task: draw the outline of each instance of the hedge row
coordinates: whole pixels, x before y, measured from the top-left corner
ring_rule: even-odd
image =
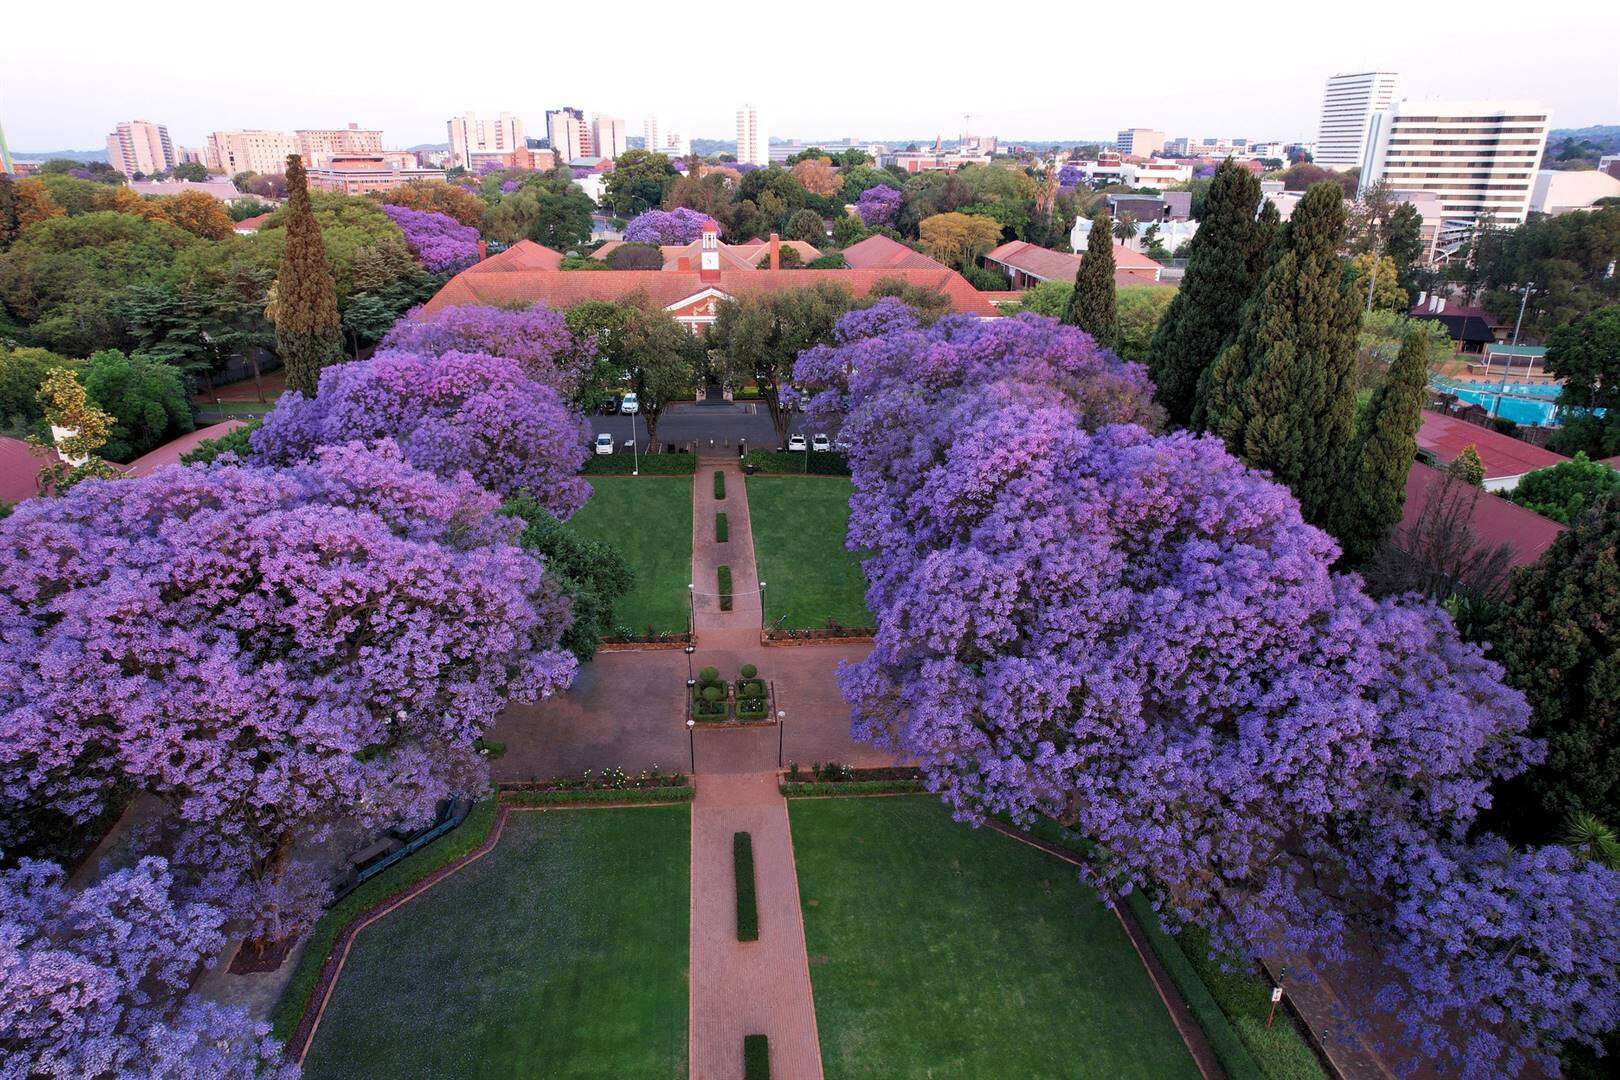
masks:
[[[502,801],[515,806],[531,806],[599,803],[654,803],[691,801],[696,790],[690,785],[643,788],[579,790],[502,791]]]
[[[717,579],[720,602],[720,609],[725,612],[733,609],[732,576],[730,565],[720,565],[717,570]]]
[[[298,965],[270,1017],[276,1038],[284,1042],[290,1038],[309,1006],[321,973],[342,930],[353,920],[436,871],[473,851],[487,839],[496,818],[497,802],[492,798],[477,803],[460,826],[369,880],[327,910],[313,928]]]
[[[845,454],[837,451],[801,451],[795,452],[751,450],[742,459],[744,467],[761,473],[806,473],[818,475],[850,475],[851,471]]]
[[[713,474],[713,482],[714,498],[717,500],[722,500],[726,497],[725,486],[725,475],[723,471],[719,470],[715,470]]]
[[[674,452],[667,453],[639,455],[639,472],[643,475],[669,476],[694,475],[696,471],[696,457],[694,453]],[[630,475],[637,464],[636,455],[625,454],[599,455],[593,453],[587,460],[582,472],[587,475]]]
[[[728,522],[726,513],[720,512],[715,514],[715,532],[717,542],[723,543],[728,542],[729,536]]]
[[[734,832],[733,845],[736,909],[737,940],[744,942],[757,941],[759,937],[754,863],[750,832]]]
[[[922,779],[909,780],[887,780],[832,782],[784,782],[778,785],[780,793],[787,797],[803,797],[920,792],[925,790]]]
[[[752,1034],[745,1036],[743,1049],[744,1059],[744,1080],[770,1080],[771,1074],[770,1070],[768,1037],[764,1034]]]

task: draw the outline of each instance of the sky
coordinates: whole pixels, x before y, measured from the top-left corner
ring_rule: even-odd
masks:
[[[819,3],[749,3],[702,9],[665,3],[458,5],[400,0],[377,6],[285,0],[255,9],[173,0],[149,11],[101,0],[59,5],[10,3],[0,33],[0,121],[13,151],[101,148],[117,121],[143,119],[165,124],[179,145],[199,146],[213,129],[380,126],[387,147],[446,141],[445,120],[468,110],[517,113],[530,134],[543,134],[544,110],[567,104],[625,119],[627,134],[639,135],[648,112],[659,114],[662,128],[701,138],[733,139],[738,104],[755,104],[771,137],[912,139],[970,131],[1012,139],[1109,138],[1123,126],[1153,127],[1170,134],[1290,140],[1314,138],[1324,79],[1338,71],[1401,71],[1412,98],[1528,99],[1551,107],[1555,127],[1620,122],[1620,4],[1610,0],[1549,0],[1436,5],[1370,0],[1355,4],[1153,3],[1138,7],[1029,0],[1019,5]]]

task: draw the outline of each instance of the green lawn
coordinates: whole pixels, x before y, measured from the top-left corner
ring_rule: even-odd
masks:
[[[1198,1077],[1198,1071],[1126,935],[1092,891],[1079,884],[1073,867],[1001,835],[957,824],[933,795],[789,801],[790,813],[824,1068],[828,1078],[976,1076],[1037,1077]]]
[[[766,621],[775,628],[822,628],[830,618],[844,626],[870,626],[875,624],[865,605],[865,582],[858,557],[844,548],[852,483],[846,478],[819,476],[800,477],[754,476],[746,480],[758,575],[765,583]]]
[[[689,886],[689,809],[682,807],[514,812],[494,850],[359,934],[303,1068],[307,1080],[358,1077],[684,1077],[687,1073]]]
[[[650,625],[657,632],[683,632],[688,629],[692,552],[692,481],[690,477],[590,477],[593,495],[569,522],[583,534],[610,544],[624,556],[637,577],[635,587],[616,605],[614,623],[643,634]]]

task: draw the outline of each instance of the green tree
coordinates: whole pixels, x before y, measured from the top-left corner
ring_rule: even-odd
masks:
[[[499,512],[522,519],[524,527],[517,540],[520,546],[544,559],[548,573],[571,599],[573,620],[561,639],[561,645],[582,661],[592,660],[603,637],[613,631],[615,602],[634,586],[634,574],[625,559],[610,544],[583,536],[555,517],[530,496],[521,496],[507,502]]]
[[[820,215],[814,211],[807,209],[798,212],[789,220],[785,238],[818,245],[825,244],[827,240],[826,226]]]
[[[1447,472],[1458,479],[1475,488],[1483,488],[1485,477],[1485,469],[1475,444],[1470,443],[1464,447],[1447,467]]]
[[[1188,245],[1188,266],[1183,280],[1157,328],[1149,350],[1148,361],[1158,398],[1175,424],[1191,425],[1200,380],[1207,368],[1237,333],[1242,308],[1253,290],[1260,269],[1254,248],[1265,250],[1257,235],[1256,213],[1260,203],[1259,181],[1229,160],[1219,167],[1208,189],[1199,229]]]
[[[999,243],[1002,235],[1001,225],[992,219],[953,211],[934,215],[922,220],[918,227],[922,243],[928,254],[942,262],[959,269],[970,266]]]
[[[1283,233],[1278,254],[1261,279],[1257,294],[1245,309],[1237,339],[1223,350],[1210,371],[1207,393],[1200,404],[1207,428],[1221,436],[1230,450],[1256,468],[1267,469],[1292,489],[1307,520],[1322,525],[1332,518],[1334,502],[1349,488],[1348,462],[1355,415],[1355,362],[1360,306],[1344,277],[1339,251],[1347,224],[1342,191],[1334,182],[1312,187],[1297,205]]]
[[[171,175],[174,179],[192,182],[205,182],[211,178],[206,166],[198,162],[183,162],[171,169]]]
[[[1393,259],[1387,256],[1375,256],[1369,253],[1355,256],[1346,263],[1346,271],[1352,290],[1366,308],[1369,291],[1372,295],[1372,309],[1399,312],[1405,311],[1409,305],[1409,297],[1398,281],[1398,269]]]
[[[1352,454],[1351,487],[1341,506],[1335,530],[1350,565],[1362,565],[1372,558],[1389,538],[1401,518],[1407,478],[1417,455],[1416,434],[1420,427],[1428,375],[1427,337],[1418,331],[1410,334],[1373,395],[1363,416]]]
[[[91,401],[114,418],[105,443],[105,456],[114,461],[127,461],[195,428],[181,373],[171,366],[139,355],[130,356],[113,349],[95,353],[87,360],[80,378]]]
[[[1620,820],[1620,638],[1620,501],[1610,497],[1560,536],[1538,562],[1514,578],[1506,614],[1492,636],[1496,655],[1506,668],[1509,682],[1525,693],[1533,710],[1530,734],[1547,741],[1547,759],[1524,777],[1497,804],[1531,811],[1526,833],[1548,835],[1571,813],[1588,813],[1607,821]],[[1513,799],[1521,791],[1529,797]]]
[[[632,149],[625,152],[615,160],[614,169],[604,177],[604,202],[618,216],[627,219],[661,205],[666,187],[677,175],[667,155],[642,149]]]
[[[1548,340],[1545,368],[1564,382],[1558,403],[1567,409],[1578,410],[1552,438],[1550,447],[1568,455],[1585,450],[1592,457],[1608,457],[1620,452],[1620,305],[1611,305],[1554,331]],[[1598,418],[1585,411],[1602,408],[1607,415]]]
[[[285,220],[285,242],[275,288],[274,316],[277,350],[287,370],[287,388],[313,398],[322,368],[341,357],[341,328],[335,283],[322,238],[322,231],[311,207],[304,166],[297,155],[290,155],[287,164],[288,205]]]
[[[1115,347],[1119,337],[1114,278],[1115,268],[1112,221],[1105,211],[1094,219],[1088,238],[1087,249],[1076,272],[1075,284],[1063,317],[1064,323],[1078,327],[1090,334],[1102,345],[1109,348]]]
[[[1620,490],[1620,472],[1604,464],[1590,460],[1585,453],[1578,453],[1573,459],[1525,475],[1508,495],[1511,500],[1536,512],[1565,524],[1572,524],[1599,501]]]
[[[1112,229],[1114,238],[1123,243],[1134,238],[1138,232],[1138,224],[1134,215],[1127,211],[1114,221]]]
[[[39,390],[53,369],[77,370],[79,363],[41,348],[13,348],[0,341],[0,432],[20,437],[30,434],[44,435],[40,422],[44,416],[44,408],[39,398]]]
[[[19,220],[19,206],[12,176],[8,173],[0,173],[0,254],[8,249],[21,228]]]
[[[529,239],[561,251],[587,243],[591,235],[591,215],[595,205],[578,185],[574,184],[567,170],[559,169],[548,174],[542,182],[531,187],[537,194],[537,215],[525,234]]]
[[[582,392],[581,401],[597,400],[612,387],[627,386],[637,394],[641,417],[646,424],[649,440],[656,443],[659,422],[668,403],[691,395],[704,345],[658,304],[641,294],[631,294],[618,302],[590,301],[572,307],[565,317],[574,335],[594,341],[596,352]]]
[[[819,344],[831,344],[836,321],[854,306],[852,295],[838,283],[820,283],[804,289],[749,293],[720,305],[717,321],[710,331],[710,341],[723,364],[725,374],[734,388],[753,382],[767,408],[780,445],[786,443],[789,415],[781,400],[782,389],[788,384],[799,352]]]
[[[1384,226],[1383,252],[1395,263],[1397,282],[1409,301],[1415,289],[1416,273],[1423,253],[1422,224],[1421,214],[1413,204],[1405,202],[1394,205]]]

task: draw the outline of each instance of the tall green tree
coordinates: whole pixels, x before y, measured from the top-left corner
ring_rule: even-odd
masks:
[[[0,173],[0,253],[8,248],[19,230],[19,210],[12,176],[8,173]]]
[[[1345,276],[1339,250],[1344,241],[1346,218],[1342,189],[1333,182],[1315,184],[1300,201],[1287,224],[1274,259],[1262,277],[1257,294],[1245,310],[1238,337],[1215,361],[1201,405],[1206,426],[1225,441],[1229,449],[1253,466],[1268,470],[1292,489],[1307,520],[1324,526],[1349,485],[1349,455],[1354,423],[1355,363],[1360,306]]]
[[[195,428],[181,373],[174,367],[140,355],[128,356],[116,349],[97,352],[87,360],[80,378],[91,400],[115,419],[105,445],[104,456],[113,461],[127,461]]]
[[[1352,565],[1365,565],[1389,537],[1400,520],[1405,499],[1405,485],[1417,453],[1416,434],[1420,427],[1428,373],[1427,337],[1419,331],[1408,334],[1397,357],[1374,392],[1364,415],[1352,453],[1352,482],[1334,530],[1343,545],[1345,559]]]
[[[1396,263],[1397,282],[1410,299],[1415,287],[1416,273],[1423,251],[1421,215],[1413,204],[1404,202],[1394,206],[1385,224],[1383,232],[1383,253]]]
[[[288,388],[313,398],[322,368],[341,358],[342,334],[333,272],[327,260],[321,229],[311,206],[305,169],[298,155],[289,155],[287,162],[288,201],[285,222],[285,242],[276,283],[274,314],[277,351],[286,367]]]
[[[1228,160],[1219,167],[1209,187],[1198,231],[1189,243],[1187,271],[1150,344],[1148,360],[1157,398],[1175,424],[1191,424],[1199,380],[1207,368],[1237,333],[1241,310],[1252,291],[1259,272],[1253,250],[1258,242],[1256,216],[1261,197],[1258,179]]]
[[[782,390],[790,381],[795,361],[802,351],[816,345],[832,343],[835,323],[854,306],[853,297],[843,286],[828,282],[802,289],[752,292],[721,304],[708,340],[723,363],[726,376],[734,388],[753,382],[766,405],[780,445],[785,444],[790,416],[782,400]]]
[[[1531,733],[1547,742],[1547,760],[1521,779],[1529,799],[1497,799],[1501,805],[1529,810],[1534,816],[1526,831],[1537,835],[1552,831],[1569,813],[1589,813],[1609,822],[1620,820],[1620,622],[1620,498],[1610,497],[1564,532],[1538,562],[1515,577],[1505,616],[1491,637],[1510,682],[1525,693],[1533,709]]]
[[[1105,347],[1114,348],[1118,345],[1119,330],[1114,281],[1113,222],[1105,211],[1095,219],[1088,238],[1087,248],[1076,274],[1074,289],[1064,314],[1063,322],[1078,327],[1090,334]]]
[[[1551,448],[1567,455],[1584,450],[1595,459],[1620,454],[1620,305],[1610,305],[1555,330],[1548,340],[1546,369],[1564,381],[1558,404],[1576,410],[1550,440]],[[1606,410],[1602,418],[1586,411],[1599,408]]]
[[[1525,474],[1508,496],[1513,502],[1565,524],[1572,524],[1600,500],[1620,491],[1620,472],[1600,462],[1593,461],[1579,451],[1573,459]]]

